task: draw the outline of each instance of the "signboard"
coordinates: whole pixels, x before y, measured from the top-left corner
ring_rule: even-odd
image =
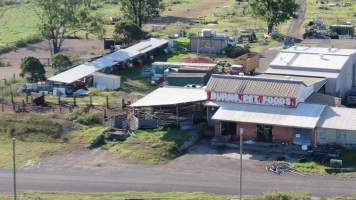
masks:
[[[208,98],[208,100],[215,101],[223,102],[242,103],[251,104],[268,105],[286,107],[295,107],[297,106],[297,102],[296,98],[280,97],[263,96],[257,95],[237,94],[230,93],[216,92],[209,91],[207,92]]]

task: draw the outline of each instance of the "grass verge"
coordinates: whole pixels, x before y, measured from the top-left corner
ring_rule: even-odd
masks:
[[[30,114],[21,114],[0,113],[0,153],[1,157],[0,162],[0,167],[4,167],[6,168],[11,167],[12,161],[12,143],[10,133],[12,129],[17,136],[16,147],[16,160],[19,167],[23,166],[29,163],[34,163],[38,161],[41,156],[53,153],[59,151],[64,145],[61,143],[62,125],[47,118],[53,117],[48,115]]]
[[[220,195],[204,193],[187,193],[183,192],[169,193],[138,192],[132,192],[110,193],[43,193],[28,192],[20,194],[20,199],[28,200],[32,199],[41,200],[75,200],[79,199],[92,200],[103,200],[101,199],[120,200],[136,199],[145,200],[207,200],[224,200],[237,199],[239,198],[234,196],[228,195]],[[244,196],[244,200],[308,200],[312,199],[310,195],[305,193],[295,193],[291,192],[287,193],[283,192],[273,192],[258,196]],[[0,200],[10,199],[12,197],[8,194],[0,194]],[[337,199],[335,198],[322,198],[325,199]],[[313,197],[313,199],[321,199]]]
[[[309,162],[298,163],[294,163],[293,162],[292,167],[304,173],[312,174],[316,174],[323,175],[327,173],[326,171],[329,167],[329,163],[320,163],[312,161],[307,161]],[[354,150],[346,149],[342,149],[340,153],[340,158],[343,162],[343,168],[352,168],[356,169],[356,151]],[[340,173],[340,175],[347,175],[348,173]],[[353,174],[355,173],[350,173],[351,174],[355,175]]]
[[[107,146],[109,152],[120,157],[143,161],[149,164],[161,164],[173,159],[182,154],[179,152],[178,148],[191,138],[191,134],[174,129],[162,130],[164,129],[155,129],[153,130],[138,130],[135,136],[132,136],[122,143],[110,145]]]

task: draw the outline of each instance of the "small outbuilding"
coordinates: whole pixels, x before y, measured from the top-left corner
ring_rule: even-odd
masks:
[[[121,76],[114,75],[102,73],[97,72],[93,74],[93,86],[98,89],[103,90],[115,90],[120,88],[121,86]]]

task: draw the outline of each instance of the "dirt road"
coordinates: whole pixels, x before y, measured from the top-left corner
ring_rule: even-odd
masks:
[[[300,7],[297,13],[298,15],[298,17],[296,19],[292,20],[288,33],[288,36],[296,38],[302,39],[301,29],[304,22],[305,15],[307,7],[307,3],[306,0],[297,0],[297,1],[300,6]]]

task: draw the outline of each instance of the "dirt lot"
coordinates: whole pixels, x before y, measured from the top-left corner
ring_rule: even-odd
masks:
[[[188,22],[192,19],[201,18],[205,17],[212,13],[215,9],[221,8],[228,5],[232,1],[230,0],[203,0],[205,1],[197,0],[193,0],[193,2],[188,4],[190,5],[188,6],[178,6],[173,10],[168,10],[160,17],[155,19],[150,23],[155,24],[164,25],[177,22]]]
[[[70,152],[65,152],[44,157],[39,163],[26,166],[26,169],[60,170],[71,169],[96,170],[110,172],[119,171],[125,168],[144,168],[173,171],[177,170],[190,171],[199,171],[199,169],[206,171],[206,167],[210,170],[218,169],[222,165],[226,165],[239,159],[238,150],[232,149],[216,149],[211,147],[208,140],[204,140],[191,148],[187,154],[164,165],[156,165],[156,166],[144,164],[138,161],[127,160],[113,157],[105,151],[99,149],[93,150],[88,150],[84,149]],[[246,162],[246,167],[255,172],[260,173],[265,173],[265,167],[268,161],[274,158],[273,155],[253,154],[246,153],[243,157]]]
[[[26,47],[15,50],[5,54],[0,55],[0,59],[10,64],[10,67],[0,67],[0,79],[9,78],[13,77],[14,73],[16,77],[21,72],[19,67],[21,62],[21,58],[28,56],[33,56],[39,58],[43,64],[48,64],[48,60],[50,57],[48,41],[43,41],[36,44],[31,44]],[[76,59],[84,60],[88,60],[90,58],[103,53],[103,45],[102,41],[98,40],[85,40],[73,39],[69,39],[64,41],[63,46],[63,53],[67,54]]]

